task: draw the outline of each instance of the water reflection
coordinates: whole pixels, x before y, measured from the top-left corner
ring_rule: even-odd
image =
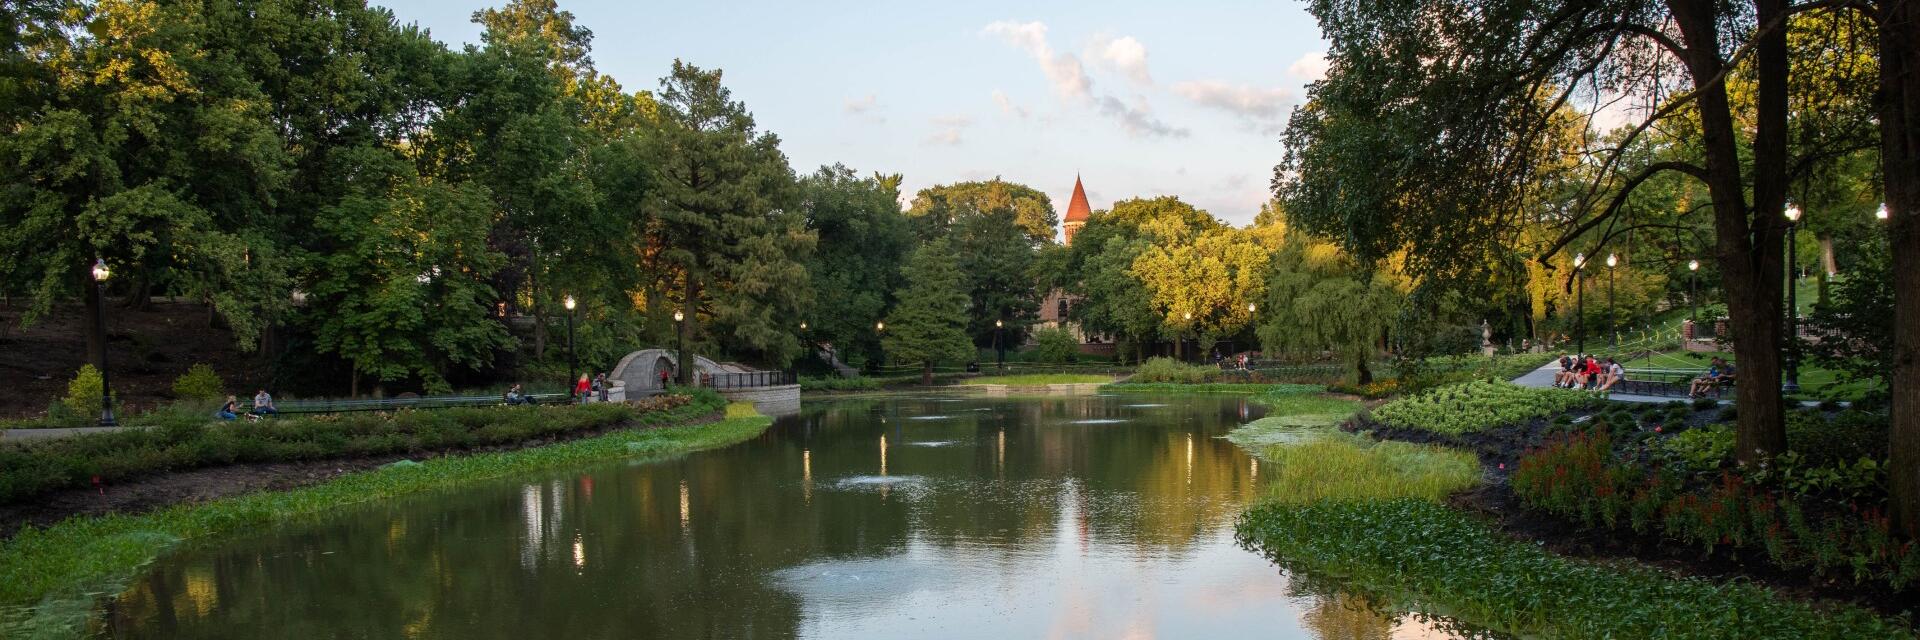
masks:
[[[484,638],[743,637],[923,638],[1028,637],[1164,638],[1270,636],[1305,638],[1409,637],[1413,623],[1344,602],[1338,589],[1302,593],[1265,560],[1234,545],[1231,521],[1260,490],[1258,463],[1219,436],[1262,410],[1237,398],[1074,397],[1040,399],[928,398],[850,400],[806,407],[752,442],[662,463],[626,464],[391,501],[169,558],[125,595],[107,620],[110,635],[129,638],[330,637]]]

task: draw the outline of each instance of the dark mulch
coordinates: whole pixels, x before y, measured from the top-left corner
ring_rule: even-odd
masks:
[[[177,504],[196,503],[262,490],[285,490],[317,484],[337,477],[405,459],[424,460],[440,457],[532,448],[599,435],[632,427],[624,423],[606,427],[488,447],[418,451],[402,454],[281,463],[251,463],[162,474],[96,489],[64,490],[35,496],[33,502],[0,505],[0,541],[11,537],[24,526],[45,527],[74,516],[142,513]],[[716,413],[667,426],[702,425],[719,420],[723,415]]]
[[[1779,569],[1760,553],[1722,551],[1713,553],[1654,535],[1638,534],[1629,529],[1608,530],[1589,527],[1562,517],[1526,508],[1512,492],[1507,477],[1522,454],[1547,442],[1557,430],[1547,418],[1460,436],[1393,427],[1371,421],[1363,414],[1342,427],[1377,439],[1446,445],[1476,452],[1485,470],[1485,482],[1475,489],[1451,496],[1450,505],[1482,516],[1514,539],[1535,543],[1560,555],[1604,562],[1633,561],[1680,575],[1726,580],[1745,580],[1797,599],[1846,603],[1870,609],[1891,617],[1901,617],[1920,629],[1920,588],[1910,587],[1898,593],[1876,584],[1857,584],[1843,577],[1819,577],[1807,571]],[[1688,421],[1689,428],[1711,422],[1715,413],[1697,411]],[[1572,414],[1578,418],[1599,412],[1582,411]]]

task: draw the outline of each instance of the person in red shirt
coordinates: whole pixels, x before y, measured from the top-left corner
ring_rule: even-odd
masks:
[[[587,402],[590,397],[591,385],[589,375],[583,374],[579,377],[573,391],[576,400],[582,403]]]

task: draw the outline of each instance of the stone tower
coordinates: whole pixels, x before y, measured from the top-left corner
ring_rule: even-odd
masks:
[[[1070,246],[1074,236],[1087,222],[1090,212],[1090,207],[1080,177],[1076,174],[1076,181],[1067,211],[1062,225],[1065,245]]]

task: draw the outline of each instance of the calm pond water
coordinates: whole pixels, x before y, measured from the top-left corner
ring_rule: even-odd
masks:
[[[293,524],[166,557],[111,608],[106,634],[125,638],[1214,638],[1439,638],[1416,621],[1384,618],[1333,589],[1301,587],[1264,559],[1232,542],[1232,520],[1262,489],[1259,464],[1220,436],[1264,411],[1239,397],[1149,397],[1128,395],[1008,399],[949,397],[860,399],[811,404],[752,441],[667,462],[624,464],[481,485],[345,510],[321,521]]]

